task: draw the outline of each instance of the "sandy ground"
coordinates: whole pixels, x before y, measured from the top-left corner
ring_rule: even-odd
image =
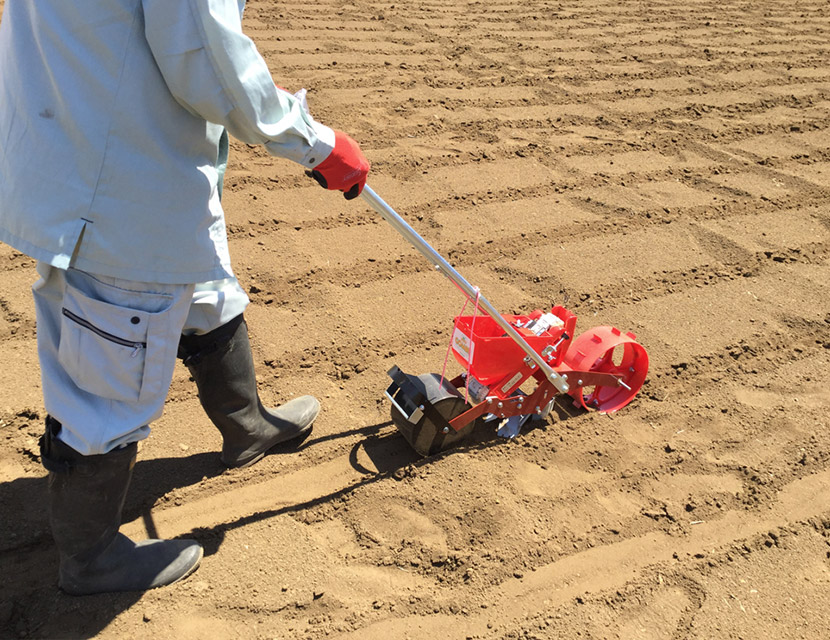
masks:
[[[312,392],[326,405],[311,437],[297,450],[281,449],[250,470],[224,471],[217,459],[218,435],[206,419],[185,368],[177,368],[165,413],[140,451],[122,529],[133,536],[196,536],[207,550],[200,570],[181,584],[147,593],[71,598],[56,588],[56,557],[44,510],[45,477],[35,444],[43,423],[31,299],[32,260],[0,247],[0,576],[0,636],[134,638],[586,639],[827,638],[830,625],[830,296],[828,254],[830,235],[830,20],[825,2],[543,0],[283,3],[249,0],[245,24],[282,86],[306,89],[318,119],[354,134],[373,163],[373,187],[502,311],[520,313],[564,303],[578,315],[580,330],[607,323],[635,332],[652,357],[648,382],[632,404],[613,416],[563,411],[512,441],[498,440],[423,461],[414,455],[389,420],[385,373],[394,363],[410,373],[440,372],[454,316],[464,303],[461,295],[361,201],[348,202],[311,184],[294,166],[234,143],[225,199],[235,265],[253,300],[248,315],[262,395],[269,404]]]

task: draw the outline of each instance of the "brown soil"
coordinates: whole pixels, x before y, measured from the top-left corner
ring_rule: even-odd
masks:
[[[348,202],[315,186],[294,166],[235,143],[225,198],[236,268],[253,301],[248,314],[263,400],[273,404],[309,392],[326,405],[311,437],[297,450],[280,450],[249,470],[224,472],[217,459],[219,437],[204,415],[185,368],[177,368],[164,416],[143,444],[126,508],[124,531],[132,535],[195,536],[207,549],[201,569],[181,584],[148,593],[71,598],[56,589],[56,558],[44,509],[45,477],[35,444],[43,426],[30,287],[33,260],[0,248],[0,482],[0,633],[3,637],[348,638],[375,639],[628,638],[826,638],[830,627],[830,296],[828,254],[830,235],[830,19],[825,2],[502,1],[273,3],[249,0],[245,23],[282,86],[309,88],[312,111],[323,121],[354,134],[374,165],[370,183],[503,312],[525,312],[564,303],[580,316],[579,329],[607,323],[635,332],[652,357],[648,382],[633,404],[616,414],[561,414],[509,441],[495,441],[423,461],[414,455],[389,421],[385,372],[395,363],[412,374],[440,370],[461,295],[361,201]]]

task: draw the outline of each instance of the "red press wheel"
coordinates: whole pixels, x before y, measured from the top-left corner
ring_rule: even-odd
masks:
[[[565,355],[565,364],[572,369],[612,374],[620,379],[621,383],[617,385],[572,386],[570,393],[584,408],[597,410],[604,413],[611,413],[629,404],[642,386],[648,372],[648,356],[646,351],[636,340],[633,333],[624,334],[614,327],[602,326],[587,331],[574,340]]]

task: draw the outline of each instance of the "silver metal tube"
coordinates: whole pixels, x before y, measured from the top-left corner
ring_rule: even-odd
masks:
[[[569,389],[567,381],[550,367],[540,354],[535,351],[511,324],[507,322],[489,301],[474,287],[468,282],[399,215],[366,184],[362,192],[362,196],[372,208],[376,211],[438,270],[460,288],[471,300],[475,301],[522,349],[527,355],[541,370],[549,381],[562,393],[567,393]]]

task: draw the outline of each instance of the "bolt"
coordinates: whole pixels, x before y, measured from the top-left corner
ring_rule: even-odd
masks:
[[[634,367],[630,367],[628,371],[633,373],[635,370],[635,368]]]
[[[537,406],[536,408],[536,412],[537,414],[541,413],[541,407]]]
[[[444,427],[442,431],[443,431],[444,435],[445,434],[449,433],[450,429],[449,427]]]
[[[517,405],[517,409],[521,409],[522,408],[522,404],[520,403],[518,404]]]
[[[497,405],[497,406],[499,409],[503,408],[503,403],[501,402],[500,401]]]
[[[424,405],[419,405],[419,410],[424,411],[425,407]]]
[[[563,380],[567,380],[568,379],[568,375],[566,374],[564,374],[561,376]]]
[[[577,383],[580,387],[583,383],[583,382],[581,379],[577,381]]]

